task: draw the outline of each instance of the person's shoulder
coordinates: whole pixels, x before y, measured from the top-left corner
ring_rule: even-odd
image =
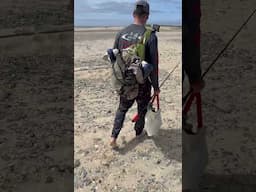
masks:
[[[121,36],[127,29],[129,26],[127,26],[122,28],[117,32],[116,36],[117,38]]]
[[[122,28],[117,32],[116,37],[118,37],[122,34],[125,29],[126,28]]]
[[[158,41],[158,39],[155,31],[152,31],[149,37],[149,39],[148,39],[146,44],[148,44],[146,45],[150,47],[156,45]]]
[[[157,41],[157,38],[156,31],[152,31],[150,35],[150,38],[149,38],[151,42],[153,41]]]
[[[157,37],[156,32],[157,31],[150,26],[147,26],[146,29],[150,31],[150,37],[156,38]]]
[[[118,32],[121,33],[126,32],[128,30],[132,27],[132,24],[129,25],[124,27]]]
[[[154,29],[151,33],[151,36],[155,38],[157,38],[156,30],[155,32]]]

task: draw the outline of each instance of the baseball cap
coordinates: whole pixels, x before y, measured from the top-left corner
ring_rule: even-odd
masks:
[[[135,7],[134,11],[141,11],[147,14],[149,14],[150,7],[147,1],[145,0],[138,0],[137,2],[136,0]]]

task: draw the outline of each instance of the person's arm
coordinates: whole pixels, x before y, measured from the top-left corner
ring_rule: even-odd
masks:
[[[158,56],[158,40],[156,35],[155,32],[153,32],[150,37],[147,44],[148,51],[146,55],[147,62],[153,65],[153,70],[150,75],[150,79],[155,92],[158,91],[159,91],[159,87],[158,70],[158,61],[159,63]]]
[[[191,0],[189,1],[184,1],[183,6],[183,18],[184,28],[185,30],[183,34],[183,41],[185,41],[184,48],[185,48],[184,52],[186,59],[185,57],[186,62],[184,63],[185,65],[183,66],[185,71],[188,76],[189,82],[192,84],[196,82],[201,80],[201,75],[200,54],[200,21],[201,15],[200,0]]]
[[[119,45],[119,41],[120,33],[121,32],[117,33],[115,39],[113,47],[113,49],[118,49]]]
[[[190,84],[192,84],[201,80],[201,73],[200,56],[200,50],[196,50],[197,48],[196,48],[192,46],[188,46],[190,47],[189,50],[185,50],[188,52],[191,52],[187,54],[191,55],[191,57],[186,58],[187,61],[183,63],[184,70],[188,77]],[[195,42],[190,42],[193,43]],[[192,50],[193,48],[194,50]]]
[[[200,23],[201,13],[200,4],[200,0],[193,0],[189,1],[184,1],[183,4],[183,32],[182,36],[183,40],[182,41],[183,53],[182,58],[183,56],[183,69],[186,74],[187,74],[191,87],[194,91],[198,91],[202,89],[204,85],[204,83],[201,79],[201,75],[200,54]]]

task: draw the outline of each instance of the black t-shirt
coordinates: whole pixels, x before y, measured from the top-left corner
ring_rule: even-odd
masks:
[[[145,26],[140,25],[132,24],[120,31],[116,36],[115,42],[114,44],[114,48],[121,49],[119,50],[124,49],[135,43],[142,37],[146,30]],[[159,88],[158,75],[158,41],[155,32],[152,32],[150,37],[145,46],[145,61],[153,65],[153,70],[150,75],[151,82],[154,89],[156,90]]]

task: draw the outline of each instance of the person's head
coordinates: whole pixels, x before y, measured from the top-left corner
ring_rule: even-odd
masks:
[[[135,8],[133,12],[134,22],[136,24],[145,25],[148,19],[149,15],[149,10],[150,8],[148,2],[144,0],[140,0],[135,3]]]

